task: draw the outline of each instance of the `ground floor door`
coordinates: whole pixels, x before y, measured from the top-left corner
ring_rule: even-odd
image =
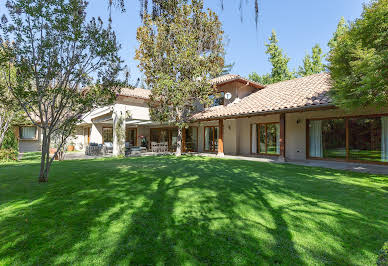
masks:
[[[218,140],[219,128],[216,126],[206,126],[204,129],[204,151],[209,152],[216,152],[218,149]]]
[[[126,128],[126,141],[125,139],[126,143],[127,143],[131,146],[137,146],[137,128]]]
[[[150,140],[152,144],[152,142],[161,143],[167,143],[168,145],[168,149],[171,151],[175,151],[177,146],[177,137],[178,133],[176,128],[151,128],[150,131]]]

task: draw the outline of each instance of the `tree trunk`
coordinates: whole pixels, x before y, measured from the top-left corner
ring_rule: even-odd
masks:
[[[174,154],[178,157],[182,155],[182,128],[180,127],[178,127],[177,144],[176,153]]]
[[[40,169],[39,180],[37,180],[41,183],[46,182],[48,182],[48,176],[50,161],[50,155],[49,150],[50,144],[50,140],[51,139],[47,138],[45,130],[44,130],[43,134],[42,143],[42,151]]]

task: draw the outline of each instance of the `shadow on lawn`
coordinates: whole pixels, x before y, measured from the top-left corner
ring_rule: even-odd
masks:
[[[388,234],[384,211],[387,193],[377,188],[355,183],[346,182],[333,175],[340,172],[325,169],[275,164],[185,157],[181,158],[164,157],[160,158],[138,158],[115,160],[64,162],[54,165],[49,184],[35,184],[36,179],[27,181],[30,190],[16,189],[4,197],[0,197],[0,210],[18,206],[0,220],[0,258],[10,257],[10,262],[29,264],[84,263],[117,264],[121,263],[144,264],[181,264],[185,263],[224,264],[257,264],[260,260],[270,264],[343,263],[354,264],[354,252],[375,254]],[[21,167],[16,173],[19,179],[26,174]],[[5,182],[12,182],[13,178],[5,178]],[[358,235],[367,231],[370,235]],[[324,248],[319,242],[324,240]]]

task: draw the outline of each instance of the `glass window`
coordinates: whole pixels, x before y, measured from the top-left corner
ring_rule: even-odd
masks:
[[[212,126],[208,126],[210,127],[205,127],[204,138],[204,147],[205,151],[209,151],[213,152],[218,150],[218,127]]]
[[[309,122],[309,147],[310,147],[309,151],[310,157],[327,158],[346,158],[346,123],[345,119],[326,119],[324,120],[313,120]]]
[[[224,105],[224,94],[226,93],[222,92],[218,92],[220,93],[217,93],[217,95],[211,95],[210,98],[213,102],[211,105],[212,106],[217,106]]]
[[[388,162],[388,116],[379,117],[347,118],[315,120],[309,121],[309,157],[346,159],[357,161]]]
[[[259,124],[257,127],[257,141],[258,145],[257,149],[259,153],[264,154],[276,155],[280,154],[280,124],[278,123],[270,123],[266,124]]]
[[[381,161],[382,157],[382,121],[380,117],[374,118],[355,118],[349,119],[349,159],[352,160]]]
[[[190,128],[185,129],[186,138],[185,142],[186,146],[186,151],[196,152],[197,150],[197,140],[198,128],[196,127],[188,127]]]
[[[28,127],[21,127],[20,130],[20,138],[23,139],[36,139],[36,135],[37,129],[35,126],[30,126]]]
[[[109,142],[113,142],[113,128],[103,128],[103,141],[104,143]]]
[[[136,139],[137,131],[136,133],[137,129],[135,128],[127,128],[126,131],[126,143],[127,141],[130,145],[135,146],[136,146]]]

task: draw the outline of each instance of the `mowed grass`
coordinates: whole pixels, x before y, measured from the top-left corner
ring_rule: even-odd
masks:
[[[83,265],[121,264],[182,265],[218,264],[237,265],[275,265],[334,264],[371,265],[375,263],[379,249],[388,238],[388,177],[308,167],[247,161],[194,157],[152,157],[54,162],[48,184],[38,184],[37,179],[39,164],[33,155],[21,162],[0,165],[0,264],[27,265],[47,265],[60,264]]]

